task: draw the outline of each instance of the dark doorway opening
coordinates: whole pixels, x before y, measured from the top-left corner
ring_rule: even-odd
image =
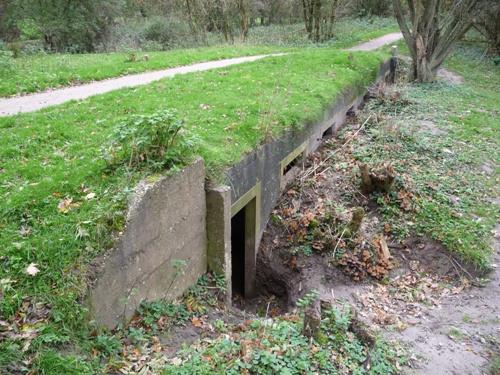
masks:
[[[232,288],[232,295],[234,296],[239,295],[243,297],[245,296],[245,247],[246,209],[244,206],[240,211],[233,216],[231,220],[231,260],[232,274],[231,278]]]
[[[254,297],[255,290],[255,272],[257,233],[257,200],[256,196],[243,198],[245,199],[237,204],[231,220],[231,291],[233,296],[238,295],[246,299]]]
[[[333,137],[333,126],[335,125],[333,125],[329,127],[322,133],[322,139],[324,140],[330,138],[332,135]]]
[[[298,156],[294,158],[291,162],[284,166],[282,174],[285,175],[291,170],[295,167],[299,167],[301,164],[303,160],[303,154],[299,154]]]

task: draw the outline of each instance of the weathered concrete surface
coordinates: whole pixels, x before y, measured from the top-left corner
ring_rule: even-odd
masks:
[[[103,263],[96,271],[96,281],[88,296],[92,317],[100,325],[114,327],[123,320],[129,319],[142,301],[178,297],[190,286],[196,283],[198,277],[205,273],[207,268],[206,247],[206,227],[205,170],[203,161],[200,159],[173,176],[164,177],[152,184],[143,184],[137,188],[143,191],[130,206],[126,228],[113,250],[98,261]]]
[[[206,219],[207,237],[207,254],[208,270],[220,274],[224,274],[227,288],[227,300],[231,302],[231,194],[230,187],[223,185],[214,187],[207,187],[206,201],[207,215]]]

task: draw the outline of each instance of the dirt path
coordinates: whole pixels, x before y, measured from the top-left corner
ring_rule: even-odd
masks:
[[[395,32],[393,33],[387,34],[381,37],[365,42],[348,49],[350,51],[369,51],[377,49],[387,44],[395,42],[399,40],[404,36],[399,32]]]
[[[452,295],[445,299],[438,308],[425,311],[426,317],[417,324],[408,328],[404,331],[389,335],[407,344],[417,355],[412,364],[414,369],[408,371],[409,374],[451,374],[455,375],[470,374],[488,374],[489,356],[490,352],[498,352],[500,343],[500,301],[498,294],[500,287],[500,271],[498,267],[487,277],[491,280],[483,287],[472,287],[459,294]],[[492,262],[498,266],[500,259],[500,225],[496,227],[494,243],[495,255]]]
[[[157,71],[129,75],[61,89],[52,90],[24,96],[2,99],[0,99],[0,117],[14,115],[18,113],[31,112],[39,110],[43,108],[60,104],[72,100],[81,100],[92,96],[127,87],[134,87],[147,84],[165,78],[172,77],[178,74],[184,74],[195,72],[205,71],[258,60],[271,56],[279,56],[284,54],[278,53],[276,54],[260,55],[227,59],[223,60],[206,62],[180,67]],[[384,45],[395,41],[401,38],[400,33],[392,33],[384,36],[356,46],[350,49],[352,51],[368,51],[376,49]]]

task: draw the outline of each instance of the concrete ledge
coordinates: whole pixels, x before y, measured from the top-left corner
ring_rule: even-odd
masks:
[[[207,215],[206,220],[207,242],[207,252],[208,270],[215,273],[224,275],[226,280],[227,292],[226,296],[228,301],[231,301],[231,192],[228,186],[223,185],[214,187],[207,187],[206,192],[206,197]]]
[[[112,328],[131,317],[142,301],[166,298],[172,299],[179,296],[207,270],[206,239],[205,169],[203,160],[200,159],[175,175],[161,178],[153,183],[140,183],[136,190],[138,193],[130,206],[126,227],[113,250],[96,261],[95,283],[87,296],[92,318],[99,324]]]

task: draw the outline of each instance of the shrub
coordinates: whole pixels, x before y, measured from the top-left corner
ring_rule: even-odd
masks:
[[[500,55],[500,17],[498,17],[500,10],[500,4],[496,1],[488,1],[480,2],[479,10],[474,20],[474,26],[487,40],[489,47],[489,53],[494,56],[496,55]]]
[[[12,52],[8,50],[7,46],[5,44],[1,39],[0,42],[0,72],[6,72],[11,70],[13,66],[12,61]]]
[[[390,15],[391,11],[391,2],[387,0],[358,0],[356,7],[360,16],[367,16],[371,15],[382,16],[386,16]]]
[[[46,52],[43,41],[41,40],[26,40],[28,41],[22,41],[20,49],[21,55],[28,55],[45,54]]]
[[[159,42],[155,41],[147,41],[142,44],[142,50],[147,52],[158,51],[164,50],[164,46]]]
[[[179,45],[183,39],[192,39],[191,31],[186,23],[176,19],[164,17],[157,17],[152,20],[152,22],[147,25],[144,31],[143,36],[146,41],[150,41],[156,42],[162,45],[164,49],[172,48]]]
[[[182,131],[183,121],[177,118],[175,112],[168,110],[163,110],[150,115],[140,115],[134,116],[118,124],[112,134],[109,146],[105,151],[105,158],[111,166],[116,165],[126,165],[129,167],[137,167],[143,165],[156,169],[168,168],[182,162],[183,153],[187,151],[188,143],[185,138]]]

